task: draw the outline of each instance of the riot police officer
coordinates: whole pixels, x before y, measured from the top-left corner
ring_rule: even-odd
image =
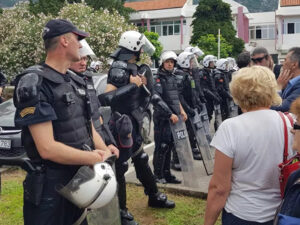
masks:
[[[75,62],[70,65],[70,69],[84,80],[86,84],[87,92],[91,100],[90,104],[92,109],[93,109],[92,120],[95,129],[103,139],[105,143],[111,151],[115,152],[118,156],[117,143],[109,129],[108,125],[103,122],[103,118],[101,114],[99,109],[101,105],[98,99],[96,91],[94,87],[93,76],[92,72],[88,71],[87,68],[88,56],[96,55],[95,54],[88,44],[85,39],[80,41],[82,46],[79,51],[81,57],[79,61]]]
[[[70,225],[76,222],[82,214],[82,210],[61,196],[56,190],[58,185],[64,185],[71,180],[81,165],[91,165],[104,160],[112,154],[96,131],[90,121],[88,98],[86,94],[84,81],[68,69],[70,64],[80,59],[79,50],[81,46],[79,40],[85,38],[89,34],[77,29],[71,22],[61,19],[55,19],[48,22],[44,29],[43,36],[46,53],[46,60],[43,65],[30,67],[21,74],[17,76],[14,97],[14,103],[16,107],[15,124],[22,127],[22,140],[28,156],[34,165],[31,171],[27,174],[24,184],[24,225],[42,225],[46,224],[57,225]],[[80,224],[87,224],[86,219]]]
[[[229,118],[229,112],[230,110],[228,100],[232,100],[229,89],[228,64],[230,64],[229,63],[227,59],[221,58],[223,59],[219,59],[216,63],[216,69],[213,70],[213,74],[216,88],[218,93],[221,98],[221,103],[220,101],[222,118],[223,121],[228,118]]]
[[[187,120],[187,116],[180,103],[176,78],[173,70],[177,60],[177,55],[172,51],[167,51],[162,53],[160,60],[160,65],[153,89],[153,95],[152,100],[154,107],[153,119],[154,123],[154,136],[155,146],[153,162],[154,172],[157,182],[162,183],[174,183],[176,184],[181,183],[170,171],[171,151],[174,147],[174,142],[171,131],[169,120],[174,124],[178,122],[178,116],[181,115]]]
[[[220,98],[215,87],[214,79],[213,78],[212,71],[215,67],[216,57],[212,55],[206,55],[203,60],[203,64],[204,68],[201,71],[201,76],[200,74],[201,81],[201,85],[203,89],[204,95],[206,100],[207,114],[208,112],[209,121],[210,119],[211,121],[214,110],[214,105],[219,103],[221,99]]]
[[[141,182],[145,188],[145,192],[149,197],[148,205],[151,207],[174,208],[176,204],[172,201],[168,200],[166,195],[158,191],[156,184],[155,178],[148,164],[148,156],[143,149],[143,139],[141,134],[142,120],[142,113],[147,106],[150,100],[151,94],[145,86],[150,80],[147,81],[145,77],[142,78],[138,75],[141,73],[136,63],[140,58],[141,51],[152,53],[154,52],[154,47],[144,35],[135,31],[127,31],[122,34],[119,43],[119,47],[111,56],[114,60],[109,71],[106,90],[106,94],[100,97],[101,103],[109,104],[113,112],[116,111],[129,116],[133,125],[132,136],[134,140],[130,156],[135,168],[137,177]],[[128,168],[127,162],[118,160],[116,163],[116,170],[119,187],[118,193],[121,212],[121,216],[122,224],[136,224],[131,214],[127,211],[126,204],[126,184],[124,175]],[[122,158],[122,146],[120,150]]]
[[[179,87],[180,101],[185,111],[188,115],[188,117],[195,117],[195,111],[193,110],[198,110],[199,114],[202,110],[202,106],[201,101],[199,97],[200,96],[198,90],[196,89],[196,85],[194,77],[192,75],[192,68],[193,64],[196,64],[196,59],[193,53],[189,52],[183,52],[178,56],[177,63],[177,69],[175,72],[178,81]],[[197,146],[196,139],[194,134],[189,120],[187,120],[186,123],[194,159],[199,160],[201,159],[200,151]]]

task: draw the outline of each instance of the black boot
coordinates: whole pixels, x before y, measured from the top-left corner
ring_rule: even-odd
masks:
[[[170,167],[171,155],[171,151],[169,151],[166,155],[164,171],[164,177],[167,183],[180,184],[181,182],[181,181],[177,179],[174,175],[171,174]]]
[[[127,207],[126,209],[120,210],[121,220],[121,224],[124,225],[138,225],[138,224],[134,219],[133,215],[129,212],[128,213]]]
[[[181,171],[181,166],[179,162],[178,156],[176,151],[175,149],[171,151],[174,153],[172,154],[173,156],[171,163],[171,167],[172,169],[177,171]]]
[[[175,202],[172,201],[167,199],[167,196],[163,193],[158,192],[155,194],[149,194],[148,206],[155,208],[174,208],[175,206]]]
[[[166,143],[160,143],[162,144],[158,144],[158,146],[155,146],[154,156],[153,159],[153,163],[155,179],[156,183],[166,184],[167,183],[164,177],[164,172],[163,174],[165,163],[166,154],[167,154],[169,150],[168,145],[164,144]]]
[[[200,152],[198,148],[193,148],[192,151],[193,156],[194,160],[202,160],[202,158]]]

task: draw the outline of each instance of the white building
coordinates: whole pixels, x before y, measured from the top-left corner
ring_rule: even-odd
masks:
[[[189,44],[192,34],[192,27],[191,25],[193,20],[192,16],[196,10],[199,0],[148,0],[144,1],[126,2],[124,7],[129,7],[135,9],[137,12],[130,14],[130,20],[138,26],[145,26],[150,31],[156,32],[160,35],[159,39],[163,46],[164,50],[172,50],[179,53],[185,49]],[[247,17],[248,9],[240,4],[232,0],[222,0],[231,5],[231,7],[233,18],[233,24],[237,31],[237,36],[242,38],[247,44],[248,40],[248,26],[249,22]]]
[[[261,12],[259,13],[250,13],[249,16],[249,42],[250,43],[246,44],[246,49],[251,52],[254,48],[258,46],[262,46],[266,48],[276,61],[277,59],[277,51],[275,45],[275,12]]]
[[[280,60],[283,60],[289,49],[293,47],[300,47],[300,0],[280,0],[279,3],[278,9],[276,12],[276,16],[277,32],[278,34],[276,38],[276,48],[278,52]]]

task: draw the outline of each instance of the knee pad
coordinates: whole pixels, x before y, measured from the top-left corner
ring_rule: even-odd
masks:
[[[135,157],[134,156],[133,161],[139,164],[147,164],[149,159],[149,158],[148,154],[143,151]]]
[[[123,174],[121,175],[125,174],[129,167],[128,162],[126,161],[119,164],[116,164],[116,166],[117,174]]]
[[[164,152],[167,152],[169,150],[169,146],[165,143],[161,143],[160,148],[161,146],[161,150]]]

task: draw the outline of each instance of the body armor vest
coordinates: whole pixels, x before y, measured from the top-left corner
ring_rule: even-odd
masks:
[[[161,97],[170,108],[173,112],[174,114],[179,115],[180,113],[180,103],[178,91],[176,76],[174,74],[163,71],[159,71],[157,78],[158,79],[160,80],[162,87],[163,92]]]
[[[59,74],[47,66],[43,66],[36,70],[36,68],[30,68],[24,73],[35,73],[43,78],[41,85],[44,85],[52,96],[49,103],[56,113],[57,119],[52,121],[54,138],[57,141],[78,149],[86,150],[86,145],[93,149],[93,143],[90,122],[87,107],[87,97],[85,89],[85,84],[83,80],[72,72],[68,71],[66,75]],[[22,131],[24,145],[28,155],[33,161],[38,161],[41,159],[37,151],[30,133],[28,127],[23,127],[23,133]]]

